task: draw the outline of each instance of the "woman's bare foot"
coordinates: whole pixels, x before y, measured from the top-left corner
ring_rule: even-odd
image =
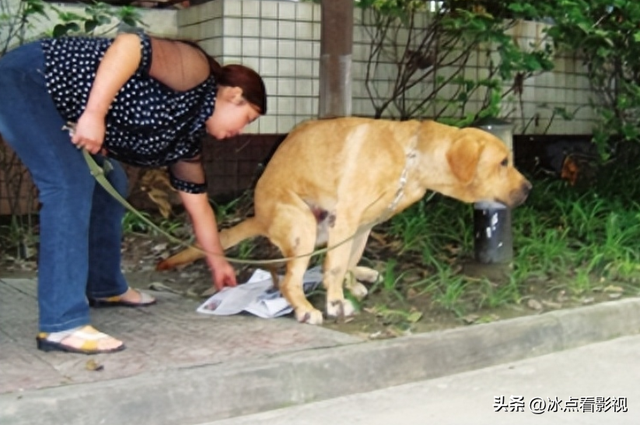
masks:
[[[97,330],[89,325],[65,331],[49,333],[40,333],[36,339],[39,349],[45,351],[58,351],[88,354],[108,353],[122,350],[125,348],[123,342],[112,337]]]
[[[89,304],[93,307],[111,307],[115,306],[138,307],[145,307],[156,303],[156,299],[148,294],[131,288],[128,288],[126,292],[121,295],[103,298],[89,298]]]
[[[127,291],[123,294],[119,296],[120,301],[133,304],[146,304],[155,303],[156,299],[147,294],[129,287]]]

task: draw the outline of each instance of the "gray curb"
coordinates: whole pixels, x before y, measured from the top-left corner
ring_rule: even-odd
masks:
[[[323,349],[308,350],[276,356],[262,361],[236,362],[172,370],[104,382],[72,385],[0,396],[0,422],[4,425],[22,425],[38,423],[74,425],[100,424],[173,425],[188,425],[258,412],[428,379],[528,358],[640,332],[640,298],[612,302],[439,332],[421,334],[389,340],[359,343]]]

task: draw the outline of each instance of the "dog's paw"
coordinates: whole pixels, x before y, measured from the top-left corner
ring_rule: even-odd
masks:
[[[365,285],[357,281],[353,280],[346,286],[349,291],[356,299],[361,300],[368,294],[368,290]]]
[[[356,310],[351,301],[344,299],[341,300],[327,301],[327,316],[331,317],[335,317],[339,318],[353,316]]]
[[[310,310],[302,309],[296,309],[295,314],[296,318],[299,322],[314,325],[321,325],[323,322],[323,318],[322,314],[319,310],[315,309]]]
[[[355,277],[358,281],[369,283],[374,283],[378,280],[379,272],[373,269],[367,267],[360,266],[353,268],[353,273]]]

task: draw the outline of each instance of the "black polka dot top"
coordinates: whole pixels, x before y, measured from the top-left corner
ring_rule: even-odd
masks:
[[[132,165],[153,167],[168,166],[172,185],[179,190],[191,193],[202,193],[206,191],[206,184],[201,160],[202,138],[205,134],[205,122],[213,112],[217,88],[213,76],[191,90],[178,92],[149,76],[151,57],[151,43],[147,34],[140,34],[142,58],[139,68],[118,93],[106,116],[106,132],[104,145],[110,157]],[[45,58],[45,77],[48,89],[57,108],[64,119],[74,122],[78,120],[85,108],[98,66],[107,49],[113,43],[112,39],[88,37],[45,38],[41,42]]]

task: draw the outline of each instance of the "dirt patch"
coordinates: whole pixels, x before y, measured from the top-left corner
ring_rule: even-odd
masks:
[[[354,300],[360,312],[353,317],[326,320],[324,326],[330,329],[370,339],[385,339],[411,334],[442,330],[536,314],[558,309],[569,308],[606,301],[620,297],[617,293],[604,292],[584,297],[570,297],[560,291],[556,293],[550,293],[543,290],[547,285],[537,285],[532,282],[525,298],[511,304],[494,307],[476,307],[470,302],[463,311],[455,308],[445,308],[433,299],[433,293],[422,291],[412,286],[412,282],[429,272],[421,269],[415,257],[395,257],[373,237],[365,253],[371,266],[379,271],[384,270],[385,258],[395,258],[396,262],[405,266],[404,279],[389,289],[379,284],[369,285],[369,294],[361,301]],[[123,241],[123,268],[132,287],[162,291],[167,291],[201,301],[212,294],[211,274],[202,260],[178,270],[159,272],[154,269],[159,260],[168,256],[176,249],[162,237],[156,237],[145,234],[129,234]],[[0,277],[34,277],[37,273],[34,259],[18,260],[6,254],[2,260]],[[252,258],[277,258],[278,252],[264,240],[257,240],[251,254]],[[236,266],[239,282],[246,281],[256,268],[249,266]],[[310,301],[320,310],[324,310],[324,292],[319,290],[309,296]],[[478,273],[470,268],[465,268],[458,264],[452,264],[451,267],[458,267],[461,272]],[[228,256],[238,256],[238,251],[229,251]],[[495,276],[495,285],[500,286],[500,276]],[[322,258],[318,258],[313,261],[317,264]]]

